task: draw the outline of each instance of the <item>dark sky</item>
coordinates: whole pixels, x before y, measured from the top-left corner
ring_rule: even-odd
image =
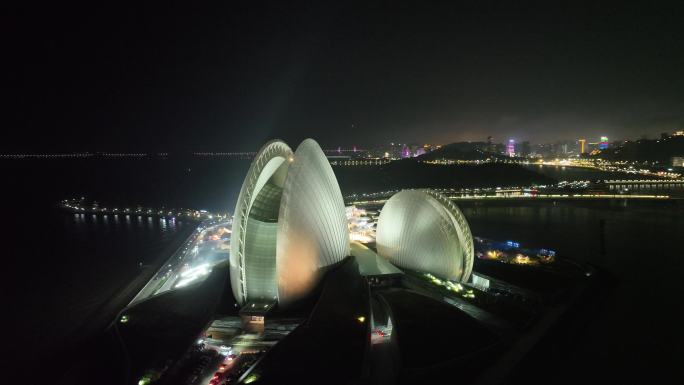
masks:
[[[611,139],[636,137],[684,128],[684,6],[657,1],[640,2],[539,3],[464,1],[455,6],[373,7],[354,8],[337,5],[270,6],[252,1],[249,8],[229,6],[210,10],[189,4],[175,6],[125,5],[120,2],[14,6],[2,9],[4,100],[1,151],[148,151],[255,150],[268,138],[278,137],[291,142],[314,136],[325,148],[394,141],[441,143],[464,140],[482,140],[490,134],[499,142],[509,137],[536,142],[609,135]]]

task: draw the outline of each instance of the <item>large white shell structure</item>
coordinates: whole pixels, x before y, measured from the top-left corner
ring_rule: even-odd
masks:
[[[467,281],[472,271],[474,251],[472,235],[468,224],[458,207],[445,196],[430,190],[404,190],[392,196],[385,204],[378,220],[376,242],[378,254],[398,266],[409,269],[431,273],[441,278],[463,282]]]
[[[304,140],[293,154],[286,144],[280,141],[270,141],[259,151],[250,168],[239,195],[234,216],[230,261],[231,283],[233,294],[241,305],[251,301],[277,301],[283,305],[305,295],[312,289],[318,279],[320,269],[340,261],[349,254],[349,240],[344,205],[340,189],[330,164],[317,143],[311,139]]]

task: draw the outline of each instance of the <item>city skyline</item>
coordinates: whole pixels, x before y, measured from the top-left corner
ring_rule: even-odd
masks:
[[[373,142],[356,142],[344,146],[331,143],[323,148],[325,152],[363,152],[369,149],[390,145],[411,146],[425,146],[432,147],[458,143],[487,143],[507,145],[510,140],[514,141],[516,146],[526,143],[532,145],[546,145],[568,143],[573,143],[580,146],[582,141],[587,145],[599,145],[606,137],[609,144],[621,142],[634,142],[642,140],[655,140],[660,139],[664,136],[680,136],[684,135],[683,129],[665,132],[660,132],[656,135],[642,135],[638,137],[626,137],[616,138],[607,136],[601,133],[591,136],[579,136],[567,138],[557,138],[546,141],[537,141],[511,136],[498,138],[491,136],[482,137],[475,140],[468,140],[436,143],[424,140],[404,141],[390,139]],[[231,147],[225,147],[218,150],[211,151],[211,146],[193,148],[171,152],[161,149],[157,149],[153,146],[131,150],[126,150],[119,148],[108,148],[90,148],[67,150],[59,148],[42,152],[46,154],[98,154],[112,156],[121,156],[150,155],[167,156],[173,153],[190,153],[194,155],[227,154],[237,154],[255,155],[257,148],[246,148],[242,149]],[[23,154],[36,154],[40,152],[24,151],[14,151],[10,149],[0,153],[0,155]]]

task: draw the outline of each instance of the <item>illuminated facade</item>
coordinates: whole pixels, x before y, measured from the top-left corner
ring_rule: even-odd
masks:
[[[514,139],[509,139],[507,146],[507,155],[510,157],[514,157],[515,155],[515,143]]]
[[[390,198],[385,204],[378,220],[376,242],[378,254],[400,267],[433,274],[441,278],[464,282],[468,280],[472,271],[474,254],[473,238],[467,221],[456,205],[443,195],[430,190],[403,190]]]
[[[350,241],[357,241],[361,243],[369,243],[375,241],[375,224],[370,214],[364,209],[360,209],[355,206],[348,206],[346,209],[346,215],[348,223]]]
[[[231,284],[234,296],[240,304],[257,301],[275,301],[285,304],[306,295],[318,280],[320,269],[340,261],[349,254],[349,240],[343,200],[337,181],[330,165],[319,145],[313,139],[305,139],[294,152],[282,141],[272,141],[263,146],[254,159],[240,191],[234,215],[230,262]]]

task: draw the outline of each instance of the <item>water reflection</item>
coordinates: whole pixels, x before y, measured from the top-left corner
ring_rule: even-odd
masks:
[[[684,322],[684,315],[676,310],[683,294],[680,277],[684,274],[684,243],[681,238],[684,233],[684,204],[677,201],[641,202],[617,200],[609,202],[558,202],[555,206],[550,202],[525,203],[521,202],[467,204],[460,202],[459,206],[468,220],[474,235],[496,239],[512,239],[525,246],[554,248],[559,256],[585,261],[599,267],[607,282],[615,282],[606,298],[605,307],[594,310],[593,319],[583,331],[576,359],[572,359],[570,367],[578,367],[589,362],[597,362],[610,368],[612,373],[626,367],[644,368],[641,355],[631,353],[645,351],[663,362],[673,359],[669,349],[655,349],[663,346],[681,349],[681,326]],[[598,290],[590,295],[606,296],[605,292]],[[647,332],[629,333],[630,329]]]
[[[644,176],[615,172],[609,172],[598,170],[584,168],[560,166],[538,165],[523,165],[522,167],[559,180],[573,181],[582,180],[617,179],[642,179]]]
[[[658,261],[659,265],[669,267],[665,269],[654,269],[652,276],[671,276],[673,270],[684,270],[684,264],[677,256],[684,255],[684,244],[680,241],[684,228],[684,206],[675,201],[665,202],[638,202],[621,200],[606,202],[571,202],[487,203],[459,204],[475,235],[493,239],[513,239],[529,247],[550,247],[558,251],[558,255],[577,259],[604,266],[614,272],[621,272],[635,279],[643,274],[645,258]]]
[[[74,219],[76,223],[80,224],[85,222],[84,217],[85,216],[81,213],[75,213],[74,215]]]

